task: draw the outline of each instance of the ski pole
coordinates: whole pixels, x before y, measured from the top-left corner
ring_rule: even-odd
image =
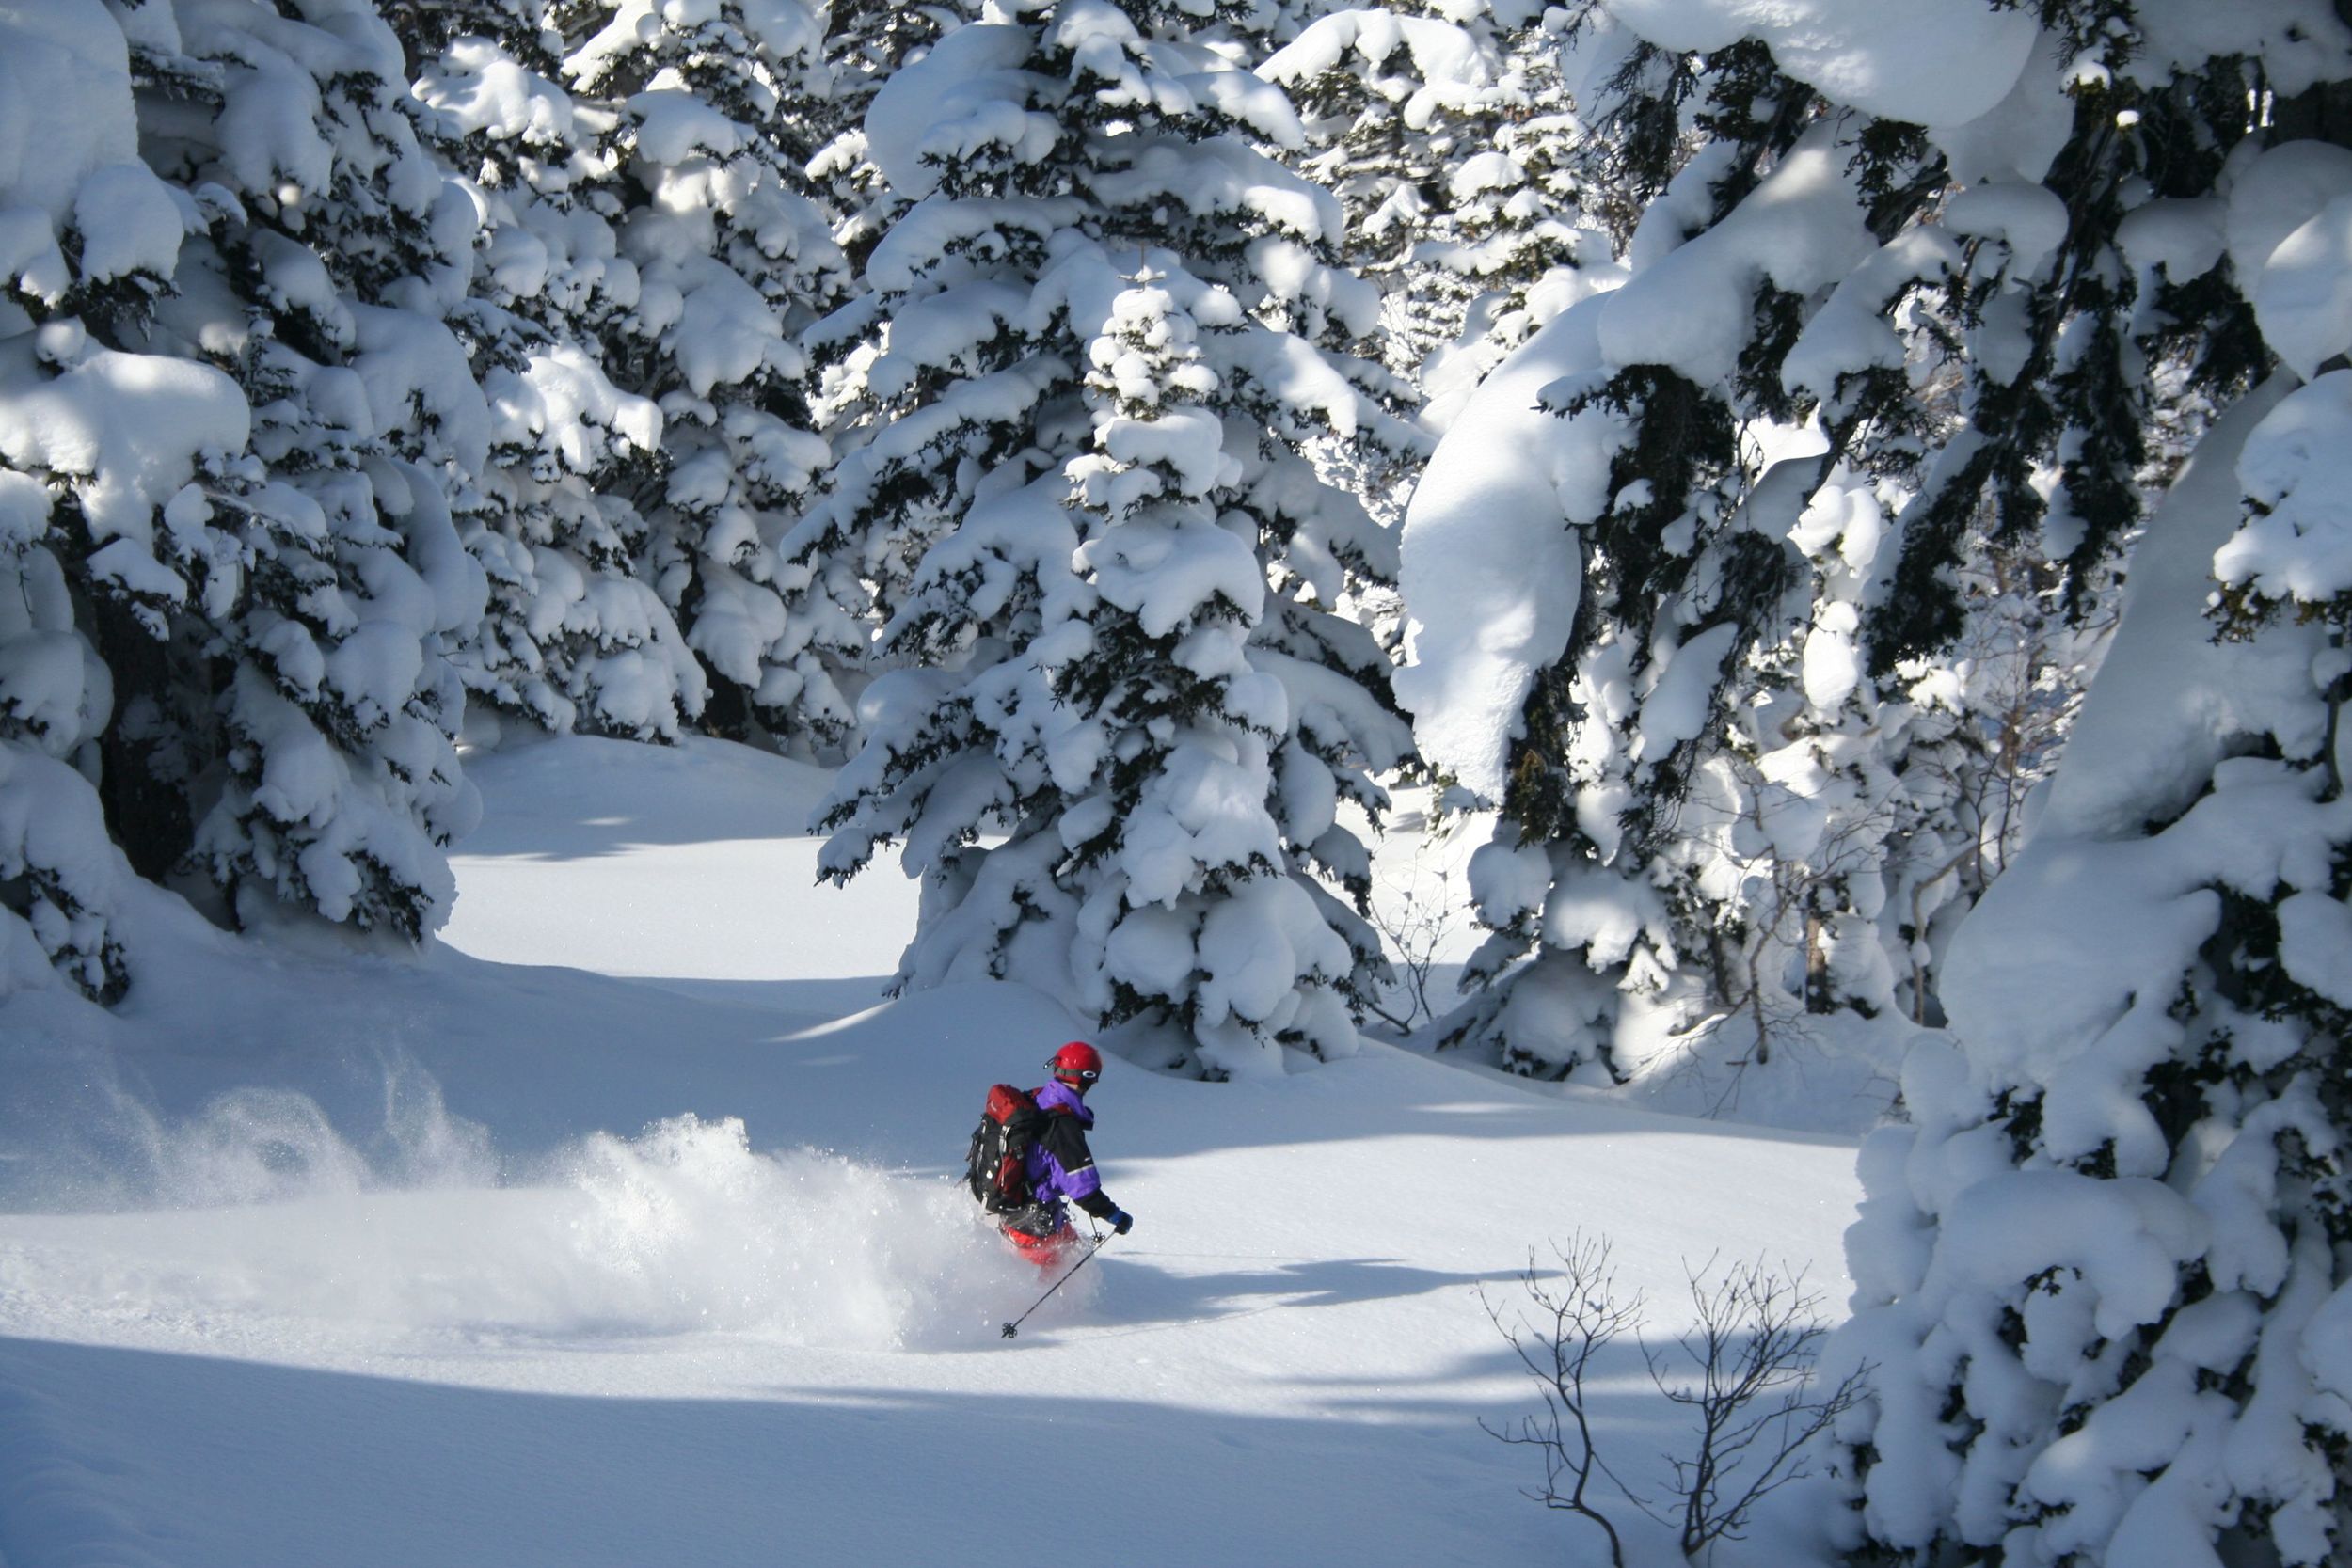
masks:
[[[1016,1337],[1019,1325],[1041,1306],[1104,1246],[1109,1239],[1107,1235],[1097,1239],[1094,1243],[1071,1269],[1067,1271],[1028,1308],[1016,1319],[1002,1325],[1002,1338],[1011,1338]]]

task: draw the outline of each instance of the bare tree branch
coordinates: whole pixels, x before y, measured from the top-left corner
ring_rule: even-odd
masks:
[[[1669,1374],[1667,1353],[1643,1342],[1653,1383],[1668,1401],[1694,1411],[1698,1440],[1690,1457],[1672,1460],[1681,1507],[1679,1546],[1690,1560],[1720,1539],[1737,1540],[1754,1507],[1767,1495],[1808,1473],[1806,1454],[1812,1440],[1864,1397],[1868,1368],[1858,1368],[1832,1388],[1817,1388],[1811,1373],[1826,1325],[1815,1315],[1821,1296],[1804,1285],[1803,1273],[1785,1275],[1759,1261],[1735,1263],[1709,1281],[1716,1259],[1687,1273],[1696,1323],[1675,1341],[1689,1366],[1679,1379]]]
[[[1685,1560],[1694,1560],[1721,1539],[1737,1540],[1756,1505],[1782,1486],[1806,1475],[1809,1445],[1866,1395],[1869,1367],[1859,1367],[1833,1387],[1817,1387],[1812,1371],[1826,1325],[1815,1315],[1821,1299],[1799,1273],[1786,1274],[1755,1260],[1717,1271],[1717,1257],[1686,1273],[1696,1321],[1666,1349],[1653,1347],[1642,1332],[1643,1297],[1618,1298],[1608,1240],[1577,1234],[1552,1248],[1561,1269],[1549,1276],[1532,1253],[1518,1279],[1523,1298],[1512,1318],[1481,1290],[1481,1306],[1543,1394],[1544,1411],[1506,1429],[1479,1423],[1498,1442],[1538,1449],[1544,1464],[1544,1485],[1524,1494],[1548,1507],[1578,1514],[1598,1526],[1608,1538],[1613,1566],[1624,1568],[1617,1528],[1593,1500],[1593,1481],[1603,1477],[1644,1515],[1677,1531]],[[1671,1514],[1659,1512],[1606,1465],[1596,1446],[1589,1407],[1589,1383],[1598,1353],[1631,1331],[1661,1395],[1695,1417],[1694,1442],[1687,1456],[1668,1455],[1678,1506]],[[1673,1350],[1689,1365],[1676,1376]]]
[[[1442,869],[1430,874],[1415,864],[1409,883],[1383,878],[1383,886],[1397,895],[1393,903],[1375,898],[1368,916],[1393,954],[1392,966],[1401,975],[1401,1006],[1392,1007],[1378,1000],[1369,1004],[1368,1011],[1402,1034],[1437,1016],[1429,991],[1439,948],[1455,925],[1459,911],[1449,896],[1450,873]],[[1425,891],[1425,882],[1434,876],[1435,893]]]
[[[1597,1354],[1629,1330],[1637,1331],[1643,1298],[1618,1301],[1608,1240],[1578,1235],[1552,1249],[1562,1267],[1559,1277],[1546,1278],[1533,1253],[1518,1278],[1525,1298],[1516,1321],[1506,1322],[1502,1309],[1481,1290],[1481,1305],[1543,1393],[1545,1415],[1524,1418],[1517,1430],[1480,1426],[1502,1443],[1537,1448],[1546,1465],[1543,1488],[1525,1495],[1553,1509],[1574,1513],[1597,1524],[1608,1539],[1612,1565],[1623,1568],[1622,1547],[1615,1527],[1589,1497],[1595,1475],[1603,1476],[1639,1508],[1648,1509],[1601,1461],[1595,1446],[1589,1415],[1587,1381]]]

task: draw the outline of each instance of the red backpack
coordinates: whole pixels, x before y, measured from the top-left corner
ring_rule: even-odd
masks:
[[[976,1198],[989,1212],[1006,1212],[1026,1207],[1033,1201],[1025,1172],[1025,1155],[1044,1129],[1045,1116],[1029,1093],[1000,1082],[988,1090],[983,1115],[972,1136],[967,1157],[967,1183]]]

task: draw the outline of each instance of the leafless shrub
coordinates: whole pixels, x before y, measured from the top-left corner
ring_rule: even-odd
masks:
[[[1689,1457],[1671,1457],[1678,1509],[1679,1546],[1690,1560],[1720,1539],[1737,1539],[1755,1506],[1767,1495],[1807,1473],[1806,1455],[1813,1439],[1865,1396],[1867,1368],[1856,1369],[1832,1388],[1822,1389],[1814,1383],[1813,1369],[1826,1326],[1816,1314],[1822,1296],[1805,1286],[1803,1274],[1784,1275],[1758,1260],[1732,1264],[1710,1283],[1712,1262],[1687,1276],[1697,1323],[1675,1340],[1685,1365],[1675,1370],[1672,1353],[1644,1345],[1653,1383],[1670,1402],[1692,1410],[1697,1422],[1696,1444]]]
[[[1451,902],[1448,872],[1427,872],[1416,867],[1408,883],[1386,882],[1395,895],[1394,900],[1375,900],[1370,918],[1392,955],[1391,967],[1399,977],[1397,1004],[1375,1003],[1370,1011],[1403,1035],[1436,1016],[1429,992],[1438,951],[1462,912]]]
[[[1487,1314],[1543,1392],[1545,1415],[1524,1417],[1517,1429],[1482,1428],[1507,1445],[1534,1447],[1542,1455],[1546,1471],[1543,1489],[1525,1494],[1548,1507],[1576,1513],[1597,1524],[1608,1539],[1613,1566],[1623,1568],[1622,1548],[1615,1527],[1590,1500],[1595,1474],[1606,1475],[1621,1493],[1632,1497],[1600,1461],[1593,1442],[1586,1388],[1596,1354],[1638,1325],[1643,1298],[1619,1301],[1607,1240],[1577,1236],[1552,1249],[1562,1267],[1556,1278],[1540,1274],[1534,1253],[1518,1279],[1526,1300],[1516,1322],[1506,1322],[1502,1308],[1481,1290],[1480,1296]]]
[[[1643,1514],[1677,1531],[1685,1560],[1695,1560],[1720,1539],[1738,1540],[1755,1507],[1771,1493],[1808,1473],[1806,1456],[1813,1440],[1865,1396],[1868,1367],[1859,1368],[1831,1388],[1819,1387],[1812,1374],[1825,1325],[1816,1314],[1821,1299],[1803,1279],[1756,1261],[1733,1264],[1717,1275],[1713,1260],[1687,1275],[1696,1322],[1666,1347],[1652,1346],[1642,1334],[1643,1297],[1619,1298],[1607,1241],[1577,1235],[1552,1249],[1561,1268],[1539,1272],[1534,1255],[1518,1280],[1524,1299],[1513,1319],[1481,1291],[1486,1313],[1541,1390],[1545,1410],[1510,1429],[1480,1424],[1502,1443],[1537,1449],[1545,1465],[1544,1485],[1526,1494],[1550,1508],[1577,1513],[1603,1529],[1615,1568],[1624,1563],[1618,1531],[1595,1502],[1595,1479],[1604,1478]],[[1630,1332],[1640,1344],[1653,1384],[1669,1402],[1691,1412],[1696,1423],[1690,1450],[1667,1456],[1673,1475],[1673,1503],[1662,1511],[1617,1479],[1596,1447],[1588,1400],[1597,1354]]]

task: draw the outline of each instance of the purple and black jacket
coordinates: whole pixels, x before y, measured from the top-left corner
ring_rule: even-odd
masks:
[[[1078,1093],[1057,1079],[1032,1092],[1034,1101],[1046,1115],[1044,1129],[1026,1152],[1025,1169],[1035,1201],[1059,1214],[1061,1202],[1068,1200],[1097,1219],[1108,1220],[1118,1209],[1104,1194],[1086,1136],[1095,1120],[1094,1114]]]

